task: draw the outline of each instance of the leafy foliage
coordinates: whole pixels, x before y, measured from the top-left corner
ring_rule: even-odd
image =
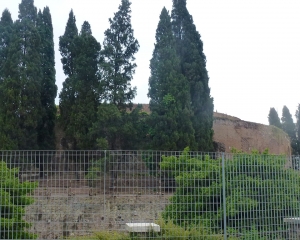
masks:
[[[271,125],[275,126],[279,128],[282,128],[281,124],[280,119],[276,110],[274,109],[276,108],[270,108],[269,114],[268,117],[269,125]]]
[[[19,5],[19,12],[18,19],[13,23],[9,11],[5,10],[2,15],[0,23],[0,36],[1,40],[0,53],[0,127],[1,131],[0,140],[2,149],[29,149],[33,150],[42,149],[53,149],[55,145],[54,142],[54,130],[56,109],[54,104],[57,88],[55,84],[54,51],[52,22],[49,8],[45,8],[43,12],[37,13],[33,0],[23,0]]]
[[[7,61],[8,55],[9,47],[11,40],[11,36],[13,29],[13,22],[11,17],[11,13],[6,9],[5,9],[2,14],[0,21],[0,69],[0,80],[3,81],[4,77],[5,77],[9,74],[8,73],[5,69],[5,62]]]
[[[91,131],[92,138],[96,138],[97,146],[94,148],[101,149],[143,149],[147,148],[148,144],[148,140],[147,136],[148,130],[148,114],[141,111],[141,106],[137,106],[135,109],[130,112],[124,112],[119,110],[116,105],[104,103],[99,105],[97,115],[97,121],[93,125]]]
[[[282,129],[288,134],[291,139],[291,140],[295,139],[295,125],[293,121],[292,116],[290,113],[289,109],[285,106],[284,105],[282,112],[282,116],[281,120],[282,122]]]
[[[65,131],[70,123],[71,110],[74,108],[75,100],[75,92],[74,85],[75,85],[73,76],[74,72],[75,47],[74,41],[78,36],[78,30],[76,24],[76,19],[74,15],[73,10],[70,10],[69,16],[64,35],[59,37],[59,50],[62,57],[61,61],[63,65],[64,72],[67,77],[63,83],[63,87],[59,95],[60,99],[59,105],[60,113],[60,124]],[[69,134],[68,132],[66,136],[70,138]],[[71,140],[75,141],[74,140],[73,135]]]
[[[285,167],[286,161],[286,157],[282,156],[271,156],[266,152],[262,154],[255,153],[251,154],[237,153],[229,156],[225,163],[226,203],[227,226],[230,233],[248,233],[254,229],[260,233],[279,230],[284,227],[283,222],[283,218],[287,216],[295,216],[299,215],[300,204],[299,200],[300,192],[300,177],[297,171]],[[198,224],[212,228],[217,232],[221,231],[224,223],[223,218],[222,178],[221,163],[221,159],[211,159],[208,155],[205,158],[192,156],[188,149],[185,149],[179,157],[174,156],[164,157],[160,165],[162,170],[167,171],[175,178],[177,187],[175,194],[171,199],[171,204],[167,206],[163,214],[164,220],[171,219],[177,224],[183,227],[189,225]]]
[[[91,132],[95,137],[97,140],[98,144],[97,148],[104,149],[116,149],[116,144],[118,144],[118,135],[119,137],[118,132],[121,126],[121,114],[116,106],[117,105],[104,103],[99,105],[97,113],[97,121],[93,124]]]
[[[86,239],[97,240],[144,240],[142,239],[165,240],[222,240],[223,236],[220,234],[212,234],[202,227],[193,227],[189,229],[185,229],[175,224],[171,221],[166,221],[161,218],[156,222],[160,227],[160,233],[154,232],[148,232],[143,235],[139,235],[132,233],[121,233],[112,231],[108,232],[108,231],[97,232],[93,235],[84,237],[72,238],[70,239],[77,240],[82,240]],[[238,238],[230,237],[229,236],[228,240],[235,240]]]
[[[297,154],[297,146],[296,131],[296,127],[293,121],[292,115],[290,113],[289,109],[285,106],[284,105],[282,112],[282,119],[281,117],[282,125],[282,129],[287,133],[289,137],[291,142],[292,154]]]
[[[156,32],[156,43],[152,58],[150,62],[151,75],[149,79],[149,90],[148,97],[150,97],[150,108],[152,113],[150,117],[151,141],[151,149],[170,150],[174,150],[181,149],[189,145],[194,145],[194,131],[191,120],[191,116],[189,88],[188,83],[185,78],[181,73],[180,62],[179,58],[176,52],[175,38],[173,37],[171,19],[166,9],[164,7],[160,16],[160,20]]]
[[[25,182],[21,183],[17,176],[19,170],[15,168],[9,169],[4,161],[0,161],[0,183],[1,187],[0,192],[0,207],[1,205],[0,218],[1,222],[0,227],[0,239],[36,239],[37,236],[26,231],[30,226],[23,218],[25,211],[25,206],[29,205],[33,203],[33,198],[27,195],[32,194],[34,190],[37,186],[37,182]]]
[[[135,71],[136,65],[134,62],[135,59],[134,54],[139,50],[139,43],[134,37],[134,32],[131,26],[131,11],[130,6],[131,4],[129,0],[122,0],[118,10],[114,15],[114,19],[109,18],[110,28],[106,30],[104,34],[105,36],[102,53],[104,60],[101,66],[102,84],[104,91],[104,100],[117,106],[119,110],[125,110],[127,105],[131,103],[136,94],[136,88],[132,88],[130,82]]]
[[[42,118],[38,128],[38,137],[39,149],[44,150],[55,149],[55,138],[54,129],[56,117],[56,109],[55,100],[57,93],[57,87],[55,83],[55,69],[54,48],[53,31],[52,20],[50,12],[50,9],[47,7],[43,9],[43,12],[39,11],[37,19],[37,27],[39,34],[41,38],[40,54],[41,64],[41,72],[42,76],[41,81],[41,112]]]
[[[106,171],[105,166],[105,159],[100,159],[95,161],[91,163],[90,162],[90,167],[88,168],[88,172],[85,176],[85,178],[87,181],[89,186],[92,187],[96,187],[97,185],[97,180],[101,178],[101,173]]]
[[[4,32],[8,45],[6,45],[4,53],[6,57],[5,61],[1,61],[1,72],[2,78],[0,86],[1,90],[1,105],[2,119],[4,134],[10,143],[8,147],[18,149],[39,149],[38,137],[38,133],[37,129],[40,124],[42,118],[41,109],[41,82],[42,77],[40,52],[41,42],[41,38],[36,26],[37,22],[37,11],[32,0],[23,0],[19,5],[19,19],[13,23],[9,18],[7,10],[3,16],[5,28]]]
[[[128,112],[123,112],[122,115],[122,129],[120,129],[121,137],[121,149],[128,150],[137,149],[141,150],[143,149],[147,149],[149,146],[149,138],[148,134],[149,130],[149,115],[146,113],[142,111],[142,107],[141,105],[137,105],[132,111]]]
[[[295,154],[300,155],[300,104],[298,104],[298,107],[296,111],[295,118],[296,116],[295,132],[296,138],[293,145],[293,154]]]
[[[213,124],[213,100],[210,95],[210,89],[208,83],[209,79],[206,67],[206,58],[203,52],[203,44],[199,34],[193,22],[193,18],[189,13],[186,6],[186,0],[173,0],[173,7],[171,16],[172,18],[172,25],[173,31],[176,41],[176,47],[180,60],[181,71],[188,82],[189,86],[192,115],[191,117],[194,131],[195,143],[196,144],[190,145],[192,150],[205,151],[211,151],[213,148],[213,132],[212,128]]]
[[[12,40],[13,27],[13,23],[10,12],[7,9],[3,11],[0,22],[0,103],[1,101],[0,110],[0,149],[12,149],[16,148],[18,144],[16,139],[17,133],[14,126],[16,118],[14,118],[13,114],[14,109],[10,103],[11,100],[14,96],[14,89],[9,78],[12,69],[8,63],[9,53],[10,47]],[[11,86],[8,89],[7,86]]]
[[[74,40],[78,35],[78,30],[76,24],[76,19],[74,15],[73,10],[71,10],[69,14],[69,16],[64,35],[59,37],[59,50],[62,56],[62,59],[61,59],[63,66],[64,73],[69,77],[73,76],[74,70],[74,60],[76,55],[75,51]]]
[[[72,149],[91,149],[95,139],[91,139],[90,130],[92,124],[96,121],[97,111],[100,99],[99,88],[98,66],[100,58],[100,52],[101,46],[92,35],[90,24],[86,20],[83,24],[79,36],[77,29],[75,16],[71,10],[64,35],[60,37],[60,49],[64,71],[67,76],[60,94],[60,121],[61,125],[65,131],[67,139],[72,143]]]

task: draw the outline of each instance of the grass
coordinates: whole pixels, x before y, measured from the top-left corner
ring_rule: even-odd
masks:
[[[91,236],[77,237],[68,239],[75,240],[145,240],[149,239],[154,240],[223,240],[223,235],[221,234],[214,235],[209,232],[206,228],[202,227],[197,227],[190,229],[185,229],[181,227],[176,225],[171,221],[164,221],[163,219],[159,219],[156,223],[161,226],[161,232],[158,233],[154,232],[149,232],[143,235],[128,233],[123,233],[116,231],[104,231],[96,232]],[[228,240],[235,240],[238,238],[229,237]]]

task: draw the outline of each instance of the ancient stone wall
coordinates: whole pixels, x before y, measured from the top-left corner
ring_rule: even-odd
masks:
[[[134,222],[153,222],[159,218],[168,201],[169,196],[153,193],[153,195],[103,195],[103,194],[91,196],[84,194],[70,196],[59,194],[41,197],[35,197],[35,202],[26,208],[26,213],[25,220],[32,223],[31,232],[38,234],[38,239],[60,239],[77,236],[85,236],[98,231],[113,230],[125,230],[125,223]]]
[[[270,126],[241,120],[235,117],[224,115],[226,114],[215,113],[213,126],[214,132],[214,140],[219,151],[231,152],[232,148],[246,152],[250,152],[254,150],[258,150],[259,152],[263,152],[267,148],[269,149],[269,153],[274,154],[284,154],[288,155],[291,153],[290,140],[287,134],[282,130],[274,126]]]

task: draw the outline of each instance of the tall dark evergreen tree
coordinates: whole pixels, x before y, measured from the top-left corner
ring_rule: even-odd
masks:
[[[105,38],[103,44],[102,56],[104,57],[104,61],[102,65],[102,79],[105,96],[104,100],[114,104],[121,110],[125,110],[127,105],[131,103],[136,94],[136,88],[131,88],[131,81],[136,67],[134,54],[139,50],[139,43],[134,37],[134,32],[131,25],[131,2],[128,0],[122,0],[118,11],[114,14],[114,18],[109,20],[110,24],[110,28],[105,31]]]
[[[76,53],[75,49],[74,40],[78,35],[78,30],[76,24],[76,19],[74,15],[74,14],[72,9],[69,14],[69,16],[66,27],[64,35],[59,37],[59,49],[62,56],[61,60],[63,65],[63,69],[66,76],[70,77],[73,75],[74,71],[74,62]]]
[[[203,52],[203,44],[200,38],[200,35],[196,29],[193,20],[186,7],[186,0],[173,0],[172,19],[173,33],[175,37],[177,46],[177,51],[179,55],[181,63],[181,71],[189,83],[191,106],[193,114],[193,127],[195,131],[195,141],[196,145],[194,149],[195,150],[209,151],[213,149],[213,132],[212,128],[213,124],[213,100],[210,94],[210,89],[208,83],[209,80],[206,68],[206,58]]]
[[[13,29],[13,22],[11,16],[11,14],[8,9],[5,9],[2,14],[0,21],[0,81],[4,79],[4,78],[8,76],[9,72],[6,71],[5,66],[6,61],[7,63],[8,57],[8,52],[12,36],[11,36]]]
[[[64,35],[60,37],[60,48],[64,70],[64,71],[68,78],[64,82],[62,91],[60,94],[60,104],[61,122],[68,141],[72,144],[72,149],[90,149],[94,147],[94,143],[91,139],[90,129],[96,120],[98,106],[100,101],[98,63],[99,65],[101,46],[92,35],[90,24],[86,21],[83,23],[81,31],[79,35],[77,30],[75,18],[71,10]]]
[[[285,105],[282,110],[282,116],[281,120],[282,126],[282,130],[286,132],[289,136],[291,141],[292,151],[293,154],[297,153],[296,152],[296,136],[295,125],[291,113],[290,115],[290,111]]]
[[[54,101],[56,94],[54,61],[53,32],[49,8],[45,8],[43,13],[38,14],[33,0],[23,0],[19,5],[19,12],[18,19],[14,24],[7,9],[3,13],[0,25],[1,40],[0,55],[0,99],[1,103],[0,112],[0,127],[2,132],[8,143],[5,148],[24,149],[54,149],[54,137],[55,105]]]
[[[298,107],[295,114],[296,120],[295,128],[295,132],[296,138],[294,146],[294,152],[292,153],[299,155],[300,155],[300,104],[298,104]]]
[[[63,65],[64,72],[67,77],[63,83],[63,88],[59,95],[60,101],[59,105],[60,113],[60,123],[64,131],[69,125],[69,121],[70,121],[69,117],[71,113],[71,109],[75,102],[75,93],[73,79],[72,77],[74,73],[75,49],[75,45],[74,41],[78,36],[78,30],[76,24],[76,19],[73,13],[71,9],[65,30],[64,35],[59,37],[59,50],[62,57],[61,61]]]
[[[15,124],[14,120],[16,119],[13,112],[15,110],[11,104],[10,99],[14,98],[14,90],[12,84],[10,88],[7,88],[11,82],[9,79],[11,74],[11,70],[13,70],[16,68],[10,69],[9,50],[11,46],[12,37],[13,29],[13,21],[10,13],[6,8],[2,14],[0,21],[0,103],[1,101],[0,108],[0,149],[16,149],[18,144],[17,139],[16,132]]]
[[[136,88],[131,88],[131,81],[136,67],[134,54],[139,50],[139,43],[134,37],[134,32],[131,25],[131,2],[128,0],[121,0],[118,10],[114,15],[113,19],[109,18],[110,26],[105,32],[105,38],[103,44],[103,49],[100,56],[104,59],[100,65],[101,83],[101,87],[103,94],[101,101],[106,104],[100,107],[99,105],[97,122],[93,128],[93,132],[98,133],[97,138],[101,143],[99,146],[104,142],[107,147],[111,149],[122,149],[125,147],[128,136],[128,129],[130,129],[127,121],[131,119],[125,109],[132,107],[132,101],[136,94]],[[104,122],[107,117],[100,112],[109,113],[107,106],[112,107],[114,115],[118,116],[118,121],[116,121],[114,126],[109,125],[105,130],[99,129],[99,123]]]
[[[41,84],[41,99],[42,113],[41,111],[42,118],[38,130],[38,136],[39,148],[44,150],[49,149],[55,149],[55,136],[54,131],[56,115],[56,109],[55,100],[57,93],[57,87],[55,83],[55,65],[54,48],[53,31],[52,20],[49,8],[47,7],[43,9],[43,12],[39,11],[37,21],[37,28],[39,32],[41,39],[40,54],[42,75]]]
[[[281,120],[282,124],[282,128],[289,136],[291,140],[292,141],[296,139],[295,126],[294,121],[293,123],[292,115],[290,113],[289,109],[285,106],[284,105],[282,112],[282,116]]]
[[[160,16],[160,20],[156,32],[156,41],[155,48],[153,52],[153,56],[150,62],[151,75],[149,79],[149,90],[148,97],[150,97],[150,109],[152,113],[150,117],[151,127],[152,149],[169,150],[177,150],[182,149],[188,146],[193,147],[194,143],[194,132],[191,121],[190,96],[189,85],[185,78],[181,73],[180,60],[176,52],[176,46],[175,39],[172,33],[172,28],[171,19],[167,11],[164,7]]]
[[[275,126],[279,128],[282,128],[281,124],[280,119],[276,110],[274,109],[276,108],[270,108],[269,114],[268,117],[269,125],[271,125]]]
[[[23,0],[19,6],[19,19],[14,23],[7,54],[7,59],[3,65],[4,69],[3,74],[5,75],[1,84],[1,102],[2,106],[1,108],[5,115],[2,121],[5,127],[4,131],[15,149],[38,149],[38,136],[37,129],[41,120],[41,104],[40,100],[41,80],[40,57],[39,51],[41,42],[39,34],[36,28],[37,11],[33,4],[33,0]],[[7,21],[11,23],[12,20]]]
[[[19,122],[19,126],[22,131],[22,138],[19,139],[19,149],[38,149],[38,134],[37,129],[41,121],[41,84],[42,74],[40,66],[41,61],[39,52],[41,44],[41,40],[38,32],[36,28],[37,14],[37,10],[34,4],[33,0],[23,0],[19,6],[19,18],[16,22],[15,26],[16,32],[16,39],[15,39],[17,47],[17,60],[16,65],[19,68],[17,76],[13,76],[21,83],[19,91],[21,99],[18,111]]]
[[[90,24],[88,22],[84,22],[79,36],[74,39],[74,44],[76,55],[73,63],[74,65],[74,71],[71,77],[72,81],[72,88],[74,92],[74,103],[69,110],[70,111],[69,120],[69,124],[66,129],[66,133],[73,141],[74,148],[79,149],[92,149],[94,141],[90,138],[91,136],[89,133],[93,123],[96,121],[97,111],[99,103],[99,93],[98,66],[101,46],[92,35]],[[61,99],[62,102],[65,99]]]
[[[300,105],[299,103],[295,114],[296,119],[295,130],[297,139],[300,140]]]

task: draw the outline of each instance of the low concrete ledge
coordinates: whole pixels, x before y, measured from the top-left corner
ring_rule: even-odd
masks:
[[[289,218],[285,218],[283,219],[284,223],[288,224],[289,227],[288,232],[288,238],[286,239],[300,239],[300,217],[291,217]]]
[[[160,232],[160,226],[154,223],[126,223],[126,230],[129,232],[139,233],[152,232],[150,231],[156,232]]]
[[[300,224],[300,217],[295,217],[293,218],[285,218],[282,220],[286,223],[296,224]]]

